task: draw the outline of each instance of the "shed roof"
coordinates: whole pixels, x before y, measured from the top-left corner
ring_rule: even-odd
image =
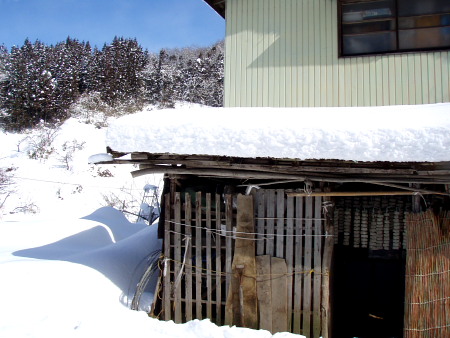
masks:
[[[157,172],[243,179],[316,181],[331,182],[379,182],[400,184],[415,183],[450,184],[450,103],[433,105],[341,108],[214,108],[176,109],[153,112],[143,112],[118,119],[108,129],[107,144],[117,163],[129,162],[139,164],[141,169],[138,174]]]

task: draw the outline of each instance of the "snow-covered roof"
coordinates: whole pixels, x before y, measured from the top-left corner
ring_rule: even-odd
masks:
[[[107,144],[112,150],[123,153],[142,152],[157,154],[200,155],[224,156],[250,158],[268,158],[308,160],[313,159],[325,159],[357,161],[424,162],[450,161],[450,102],[441,104],[373,107],[294,108],[207,108],[197,107],[145,112],[125,116],[116,120],[110,124],[107,134]]]

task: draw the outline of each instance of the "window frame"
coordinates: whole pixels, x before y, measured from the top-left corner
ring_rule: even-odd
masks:
[[[383,0],[338,0],[338,35],[339,57],[346,57],[367,56],[414,52],[441,51],[450,50],[450,44],[446,46],[443,45],[435,47],[400,48],[400,31],[410,31],[420,29],[440,29],[445,28],[450,30],[450,25],[442,25],[426,27],[418,27],[402,29],[399,26],[399,22],[401,18],[416,18],[438,16],[450,16],[450,11],[446,12],[430,14],[425,14],[410,16],[400,16],[398,12],[399,4],[399,0],[392,0],[395,8],[395,13],[392,20],[395,24],[395,30],[391,31],[395,33],[395,49],[387,51],[376,52],[344,53],[344,39],[345,35],[350,36],[355,36],[359,34],[344,34],[344,24],[350,24],[343,21],[343,9],[345,5],[354,4],[359,4],[379,2]],[[359,35],[367,35],[372,33],[362,33]],[[355,24],[359,24],[356,21]],[[359,22],[360,25],[363,22]]]

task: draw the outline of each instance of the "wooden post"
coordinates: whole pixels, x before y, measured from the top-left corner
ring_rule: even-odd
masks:
[[[207,297],[207,301],[206,312],[207,318],[212,318],[212,275],[211,277],[212,271],[211,242],[211,233],[210,229],[212,228],[211,203],[211,193],[206,193],[206,229],[207,227],[206,234],[206,273]]]
[[[291,331],[292,329],[293,298],[293,285],[294,279],[292,274],[294,267],[294,201],[295,197],[287,197],[286,203],[287,207],[286,238],[286,253],[287,275],[287,294],[288,324],[288,330]]]
[[[266,235],[266,249],[265,253],[268,255],[273,256],[275,252],[274,247],[275,241],[272,237],[274,236],[275,232],[274,220],[275,216],[275,190],[268,190],[266,196],[267,194],[267,220],[266,224],[267,228]]]
[[[171,264],[169,260],[171,257],[171,239],[172,235],[170,231],[171,231],[171,199],[170,192],[165,197],[165,209],[164,242],[164,257],[165,257],[163,269],[163,302],[164,320],[168,321],[172,319],[171,312]]]
[[[321,327],[321,294],[322,262],[322,242],[323,238],[321,237],[323,233],[322,228],[322,197],[315,197],[314,228],[314,260],[313,295],[313,337],[320,337]]]
[[[300,273],[304,270],[303,259],[304,255],[303,248],[303,235],[304,201],[304,197],[295,197],[295,213],[296,217],[295,224],[295,243],[294,256],[295,260],[294,265],[294,269],[295,273],[294,278],[294,305],[293,328],[293,332],[297,334],[301,334],[302,322],[302,301],[303,299],[302,294],[303,274]]]
[[[285,238],[284,234],[285,226],[285,221],[284,223],[285,216],[284,212],[285,208],[285,198],[283,189],[277,189],[277,194],[276,201],[277,205],[276,210],[277,215],[276,230],[276,247],[275,256],[280,258],[284,258],[284,242]]]
[[[334,227],[338,226],[332,222],[329,216],[334,213],[333,210],[326,210],[325,216],[326,219],[325,224],[325,234],[329,236],[325,237],[323,254],[322,267],[322,336],[324,338],[330,338],[331,330],[330,295],[330,277],[332,258],[334,246],[334,240],[332,236],[334,232]],[[330,198],[324,198],[325,201],[330,201]]]
[[[216,247],[216,269],[215,267],[216,273],[216,324],[220,326],[222,323],[222,266],[221,257],[222,259],[221,238],[222,236],[218,235],[215,237]],[[216,194],[215,197],[216,221],[216,231],[220,234],[222,230],[221,227],[222,222],[221,215],[221,199],[219,194]]]
[[[201,229],[202,225],[202,193],[197,191],[196,196],[196,213],[195,246],[195,273],[196,277],[195,281],[196,287],[196,297],[195,301],[196,307],[196,319],[203,319],[202,310],[202,267],[202,233]]]
[[[180,192],[175,192],[174,214],[174,218],[175,222],[174,227],[174,261],[174,281],[172,286],[173,290],[173,298],[174,310],[175,314],[174,319],[175,323],[182,323],[181,294],[181,274],[183,273],[181,270],[182,265],[181,250],[181,203]]]
[[[186,321],[189,321],[193,319],[192,312],[192,249],[192,229],[191,227],[192,223],[191,221],[192,215],[191,196],[188,192],[185,195],[185,221],[184,221],[186,225],[185,230],[186,238],[189,238],[189,245],[185,248],[186,252],[185,280],[186,292],[186,296],[185,294],[186,302],[185,300],[186,307],[185,311]]]
[[[304,273],[303,302],[303,329],[301,333],[309,338],[311,336],[312,304],[311,305],[312,291],[312,275],[311,271],[312,267],[312,234],[313,226],[312,222],[313,214],[313,197],[306,197],[305,200],[305,235],[304,258]]]
[[[237,200],[237,236],[236,236],[234,257],[232,267],[233,272],[226,306],[227,318],[227,322],[233,324],[256,329],[258,328],[257,305],[256,282],[256,271],[255,250],[254,233],[255,229],[254,220],[253,196],[238,195]]]
[[[257,206],[257,233],[260,234],[264,234],[265,232],[265,209],[266,211],[265,204],[265,190],[261,189],[260,188],[257,192],[256,196]],[[259,256],[264,254],[266,241],[265,239],[263,240],[263,236],[262,235],[258,235],[257,248],[257,255]]]

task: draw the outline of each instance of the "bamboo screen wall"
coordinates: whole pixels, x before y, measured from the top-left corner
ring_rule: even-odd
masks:
[[[325,220],[322,214],[322,197],[287,197],[284,190],[261,190],[254,195],[253,209],[255,232],[249,235],[255,242],[255,259],[258,272],[256,276],[258,295],[259,327],[275,332],[279,330],[300,333],[309,337],[327,336],[329,319],[328,314],[328,273],[331,250],[333,243],[331,236],[327,237],[325,230]],[[198,192],[194,196],[177,192],[172,197],[169,193],[165,197],[165,219],[163,288],[162,297],[162,318],[180,323],[195,319],[209,318],[218,325],[235,323],[225,323],[226,306],[232,278],[235,274],[233,263],[235,239],[245,236],[236,231],[236,212],[231,195],[222,195]],[[276,270],[281,264],[285,270]]]
[[[407,247],[406,286],[405,315],[405,338],[443,337],[450,337],[450,213],[446,212],[436,217],[431,210],[421,214],[408,214],[407,219],[408,242]]]

